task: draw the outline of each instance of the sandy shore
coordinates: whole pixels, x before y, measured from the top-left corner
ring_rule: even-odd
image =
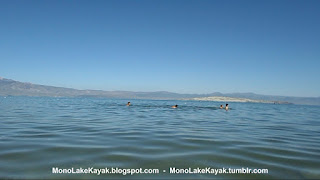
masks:
[[[213,96],[211,97],[192,98],[186,98],[182,100],[192,100],[205,101],[209,101],[226,102],[246,102],[263,103],[274,103],[273,101],[257,100],[250,99],[244,98],[234,98],[230,97],[216,96]]]

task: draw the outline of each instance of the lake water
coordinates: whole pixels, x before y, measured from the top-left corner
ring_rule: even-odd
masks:
[[[58,98],[36,97],[0,97],[0,178],[51,178],[55,179],[60,178],[88,179],[95,178],[114,178],[137,179],[143,178],[172,179],[221,179],[253,178],[270,179],[320,179],[320,106],[285,105],[252,103],[228,103],[231,109],[227,111],[217,108],[222,103],[214,102],[183,101],[133,100],[120,99],[116,100],[100,98]],[[112,168],[138,169],[159,169],[159,174],[136,174],[132,175],[114,174],[56,174],[51,172],[54,166],[62,169],[95,168]],[[268,173],[264,174],[194,174],[170,174],[170,166],[179,169],[209,167],[213,169],[232,168],[268,169]],[[180,105],[176,110],[169,107],[176,104]],[[132,106],[126,107],[127,101],[131,101]]]

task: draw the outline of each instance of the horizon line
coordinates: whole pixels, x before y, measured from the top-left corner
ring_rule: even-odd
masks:
[[[159,92],[172,93],[184,95],[208,95],[216,93],[219,93],[223,95],[234,94],[250,94],[266,96],[286,97],[307,98],[320,98],[320,96],[296,96],[278,95],[259,94],[252,92],[240,92],[224,93],[220,92],[202,93],[182,93],[164,90],[154,91],[137,91],[119,90],[112,90],[94,89],[86,89],[67,87],[59,86],[40,84],[36,84],[29,82],[24,82],[16,80],[5,78],[1,76],[0,75],[0,80],[9,80],[22,83],[44,86],[49,86],[59,88],[64,88],[77,90],[84,91],[97,91],[116,92],[125,92],[144,93],[148,93]]]

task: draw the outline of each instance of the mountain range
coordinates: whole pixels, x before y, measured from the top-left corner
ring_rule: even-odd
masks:
[[[221,97],[238,98],[281,103],[305,104],[308,105],[320,105],[320,97],[301,97],[281,96],[263,95],[252,93],[222,93],[218,92],[207,94],[186,94],[174,93],[165,91],[147,92],[118,91],[89,90],[81,90],[70,88],[41,85],[17,81],[0,77],[0,96],[41,96],[64,97],[96,97],[117,98],[140,99],[164,99],[168,100],[172,99],[194,99],[198,100],[202,98],[203,99],[212,99],[212,97]]]

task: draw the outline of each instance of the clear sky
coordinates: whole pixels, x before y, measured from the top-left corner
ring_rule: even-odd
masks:
[[[89,1],[73,0],[58,0],[32,1],[0,0],[0,77],[31,83],[86,89],[143,91],[167,91],[183,93],[240,92],[251,92],[270,95],[305,96],[320,96],[320,0],[304,0],[299,1],[263,0],[240,1],[232,0],[222,1],[206,0],[99,0]]]

